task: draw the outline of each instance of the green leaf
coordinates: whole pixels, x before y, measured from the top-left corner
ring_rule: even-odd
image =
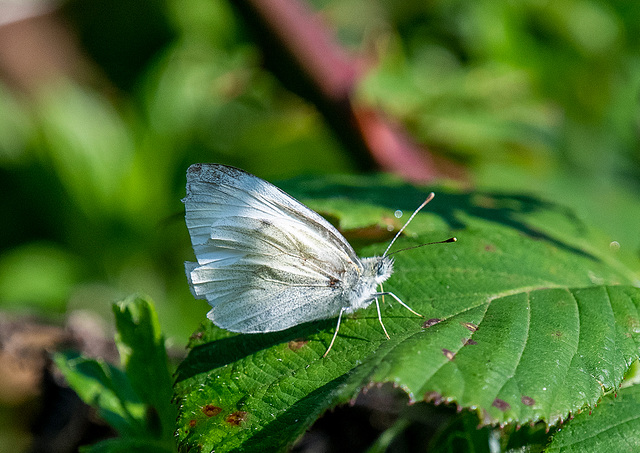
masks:
[[[135,393],[124,373],[113,366],[101,360],[96,360],[80,357],[76,352],[56,353],[54,359],[57,366],[63,374],[69,385],[86,403],[98,409],[99,415],[121,435],[134,435],[144,430],[142,421],[145,411],[144,405]]]
[[[172,382],[163,338],[161,334],[156,313],[150,301],[141,297],[131,297],[114,307],[117,329],[116,342],[125,372],[103,361],[81,357],[76,352],[59,353],[54,356],[55,363],[62,372],[71,388],[88,404],[96,408],[103,419],[119,432],[121,438],[104,441],[83,449],[91,452],[150,451],[176,451],[173,436],[176,417],[176,408],[172,401]]]
[[[116,342],[120,355],[122,364],[125,368],[132,387],[141,400],[153,408],[157,413],[157,420],[152,415],[148,420],[153,429],[155,421],[157,432],[168,438],[172,437],[176,416],[176,408],[171,402],[173,394],[172,381],[168,366],[168,359],[156,312],[148,299],[132,296],[120,304],[113,306],[117,329]]]
[[[427,212],[419,214],[395,247],[399,249],[457,235],[459,243],[425,247],[397,254],[394,274],[383,286],[426,317],[420,319],[386,298],[382,316],[391,340],[384,337],[373,305],[344,319],[337,340],[327,358],[322,357],[334,333],[336,319],[303,324],[285,331],[258,335],[230,335],[206,323],[187,358],[178,369],[175,388],[180,404],[178,435],[183,446],[201,446],[203,450],[230,451],[240,449],[273,451],[287,447],[326,409],[355,397],[362,388],[387,381],[405,390],[412,401],[452,402],[476,410],[485,424],[545,421],[552,424],[596,403],[606,390],[617,388],[629,364],[638,357],[640,295],[637,259],[609,246],[610,241],[595,234],[563,208],[530,196],[482,193],[438,193]],[[388,210],[384,218],[393,219],[394,210],[411,212],[429,192],[377,179],[358,178],[349,180],[337,178],[318,185],[305,186],[304,198],[313,209],[314,200],[340,222],[353,224],[352,212],[362,216],[363,206]],[[360,250],[360,257],[380,254],[387,244],[378,243]],[[352,209],[344,204],[345,193],[353,198]],[[331,209],[327,197],[342,200]]]
[[[569,423],[558,431],[545,451],[551,453],[561,452],[566,453],[581,453],[610,451],[615,452],[634,452],[640,450],[640,407],[640,386],[635,385],[620,390],[617,394],[608,394],[598,405],[597,409],[592,412],[586,411],[579,414]]]
[[[79,448],[80,453],[158,453],[168,453],[176,451],[164,442],[154,442],[147,438],[126,437],[128,438],[114,438],[104,440],[92,445]]]

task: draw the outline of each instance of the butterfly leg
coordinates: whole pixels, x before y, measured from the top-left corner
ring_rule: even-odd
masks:
[[[375,298],[376,305],[378,316],[378,318],[387,339],[390,339],[390,336],[389,336],[385,327],[382,321],[381,313],[379,303],[377,298]]]
[[[341,318],[343,314],[346,309],[346,307],[342,307],[340,312],[339,315],[337,325],[332,339],[328,348],[324,354],[322,358],[326,358],[333,345],[338,333],[341,321]]]
[[[406,304],[399,298],[394,294],[390,292],[385,292],[383,293],[378,293],[378,295],[386,294],[387,295],[391,296],[399,303],[408,310],[414,314],[421,317],[425,316],[415,311]]]
[[[385,297],[385,291],[384,291],[382,283],[380,285],[380,291],[382,300],[382,304],[386,303],[385,302],[384,295]],[[393,304],[389,303],[389,307],[392,307],[392,305]]]

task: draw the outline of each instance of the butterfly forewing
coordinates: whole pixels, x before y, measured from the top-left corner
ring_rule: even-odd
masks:
[[[234,167],[212,164],[194,164],[187,171],[187,196],[184,200],[186,208],[186,222],[194,246],[203,243],[210,237],[212,225],[226,218],[236,216],[244,218],[264,219],[273,221],[282,220],[296,221],[300,223],[300,227],[324,236],[329,244],[343,250],[351,259],[358,259],[352,247],[336,229],[318,214],[270,183]]]
[[[196,297],[206,298],[213,307],[208,316],[218,326],[237,332],[264,332],[280,330],[308,321],[335,316],[345,303],[340,282],[343,278],[351,278],[361,270],[361,264],[351,247],[335,228],[317,214],[274,186],[236,168],[219,165],[198,164],[190,167],[187,176],[186,219],[198,263],[185,263],[192,291]]]

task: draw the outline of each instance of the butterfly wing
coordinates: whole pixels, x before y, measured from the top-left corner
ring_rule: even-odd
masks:
[[[206,299],[213,308],[207,315],[217,325],[231,331],[250,333],[277,331],[308,321],[335,316],[344,304],[344,279],[352,280],[361,264],[352,248],[337,230],[319,215],[268,182],[233,167],[210,164],[191,165],[187,173],[186,221],[198,263],[184,263],[194,297]]]

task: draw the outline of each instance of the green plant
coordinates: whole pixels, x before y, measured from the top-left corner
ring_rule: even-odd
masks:
[[[167,452],[176,451],[173,437],[176,409],[172,402],[172,385],[164,342],[154,308],[148,299],[140,297],[131,297],[113,307],[117,329],[116,342],[124,371],[104,361],[82,357],[74,352],[59,353],[54,356],[54,361],[70,385],[83,400],[97,409],[99,415],[118,432],[119,437],[102,441],[94,445],[82,448],[82,452],[140,452],[144,451]]]

